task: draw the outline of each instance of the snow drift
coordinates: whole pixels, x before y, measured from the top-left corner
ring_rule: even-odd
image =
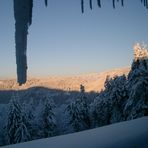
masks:
[[[147,148],[148,146],[148,117],[142,117],[144,118],[134,119],[136,120],[127,121],[106,126],[99,128],[94,129],[67,135],[50,138],[38,140],[33,141],[24,143],[6,146],[4,147],[7,148],[34,148],[32,147],[39,148],[49,148],[47,147],[56,148],[99,148],[97,147],[104,148]]]

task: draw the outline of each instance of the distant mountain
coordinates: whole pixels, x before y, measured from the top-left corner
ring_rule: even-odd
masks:
[[[68,91],[75,90],[79,90],[80,84],[84,85],[87,92],[90,91],[101,91],[99,90],[103,89],[105,80],[107,75],[108,75],[111,77],[118,75],[118,76],[123,74],[127,75],[130,69],[129,67],[125,67],[125,68],[114,69],[112,70],[106,71],[99,73],[93,73],[80,75],[74,76],[51,76],[47,78],[30,78],[24,86],[23,84],[20,88],[14,79],[10,80],[0,80],[0,89],[3,90],[21,89],[25,89],[36,86],[40,86],[49,88],[60,89]]]

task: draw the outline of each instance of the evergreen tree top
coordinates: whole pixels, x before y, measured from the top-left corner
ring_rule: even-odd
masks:
[[[141,43],[136,43],[134,46],[134,61],[148,59],[148,52],[145,44],[144,43],[140,44]]]

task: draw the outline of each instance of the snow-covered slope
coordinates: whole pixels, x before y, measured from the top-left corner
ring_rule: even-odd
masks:
[[[86,92],[95,91],[99,91],[104,88],[104,83],[106,79],[106,76],[109,75],[110,77],[114,77],[116,75],[120,76],[121,75],[125,74],[126,76],[129,72],[130,68],[129,67],[125,67],[123,68],[115,69],[102,72],[98,73],[92,73],[79,75],[73,76],[50,76],[47,78],[32,78],[28,79],[27,83],[21,86],[21,87],[17,85],[16,80],[12,79],[13,80],[0,80],[0,89],[3,90],[25,89],[36,86],[40,86],[55,89],[70,90],[72,91],[73,90],[79,91],[80,85],[81,84],[83,84],[85,86],[85,90]]]
[[[94,129],[81,132],[67,135],[50,138],[33,141],[20,144],[12,145],[4,147],[7,148],[56,148],[148,148],[148,117],[145,117],[137,119],[130,121],[128,121],[110,125],[111,126],[106,126],[99,128]]]

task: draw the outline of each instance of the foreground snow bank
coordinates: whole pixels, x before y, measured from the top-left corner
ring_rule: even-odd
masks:
[[[130,121],[123,122],[103,127],[85,131],[77,133],[61,136],[50,138],[33,141],[14,145],[6,146],[5,148],[56,148],[99,148],[97,147],[104,148],[148,148],[148,117],[144,117],[142,118],[141,118]]]

